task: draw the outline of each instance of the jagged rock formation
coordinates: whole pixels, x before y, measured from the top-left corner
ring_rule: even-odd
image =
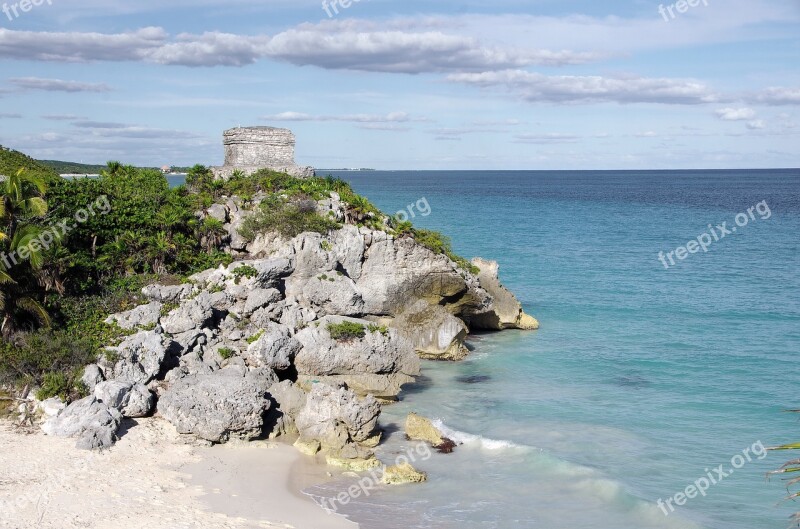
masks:
[[[256,195],[247,202],[234,195],[202,212],[220,220],[230,235],[223,245],[238,261],[193,275],[183,286],[150,285],[142,290],[147,303],[108,318],[132,333],[85,370],[83,380],[94,395],[69,406],[46,424],[47,433],[77,437],[84,448],[106,447],[113,443],[122,418],[152,414],[154,410],[184,434],[210,442],[298,435],[297,448],[309,454],[321,453],[330,464],[358,470],[380,465],[372,451],[382,439],[377,425],[382,403],[396,399],[403,385],[414,381],[420,370],[420,358],[459,360],[469,354],[464,341],[470,329],[534,328],[537,322],[523,312],[520,303],[497,279],[497,262],[474,260],[481,272],[476,274],[417,242],[413,237],[396,237],[387,231],[348,223],[347,206],[335,192],[317,202],[317,210],[345,224],[325,234],[306,232],[290,239],[269,232],[252,241],[237,240],[239,227],[265,197]],[[425,440],[445,452],[455,446],[425,419],[411,415],[406,425],[409,438]],[[390,482],[418,481],[423,475],[408,468],[397,468]],[[333,332],[344,327],[351,329],[348,333]]]
[[[236,171],[240,171],[248,176],[262,169],[269,169],[281,172],[285,172],[293,176],[302,178],[314,176],[315,172],[313,168],[298,166],[295,162],[295,136],[290,130],[270,127],[239,127],[227,130],[223,134],[223,141],[225,152],[225,159],[224,166],[211,168],[218,179],[228,179]]]

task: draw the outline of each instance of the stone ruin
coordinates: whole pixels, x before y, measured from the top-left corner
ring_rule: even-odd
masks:
[[[298,166],[294,161],[296,140],[294,134],[288,129],[269,127],[239,127],[227,130],[223,134],[223,141],[225,152],[225,161],[222,167],[211,167],[216,179],[229,179],[234,171],[240,171],[248,176],[262,169],[267,169],[287,173],[292,176],[303,178],[315,176],[315,171],[313,167]]]

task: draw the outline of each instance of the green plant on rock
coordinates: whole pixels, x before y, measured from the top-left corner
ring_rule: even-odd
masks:
[[[242,278],[252,278],[258,276],[258,270],[250,265],[243,265],[236,268],[231,272],[235,279],[234,282],[238,285]]]
[[[389,328],[385,326],[374,324],[370,324],[367,328],[369,332],[377,332],[383,335],[384,336],[388,336],[389,332]]]
[[[332,339],[339,341],[346,341],[363,338],[366,334],[365,327],[358,323],[345,321],[340,323],[332,323],[327,325],[327,329]]]
[[[292,238],[305,232],[313,232],[325,234],[342,226],[331,219],[319,215],[316,211],[316,203],[306,197],[296,197],[286,200],[278,196],[272,196],[260,204],[259,208],[256,212],[245,219],[239,231],[240,235],[248,241],[253,241],[258,235],[266,233],[277,233],[287,238]]]
[[[262,329],[258,331],[258,332],[251,336],[246,339],[247,344],[252,344],[254,343],[262,337],[265,331]]]
[[[232,349],[227,347],[223,347],[218,349],[218,354],[225,360],[227,360],[231,358],[235,355],[235,350]]]

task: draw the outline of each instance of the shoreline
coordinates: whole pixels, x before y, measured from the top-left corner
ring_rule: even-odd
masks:
[[[100,452],[88,452],[74,448],[74,440],[48,436],[40,432],[27,434],[15,430],[9,422],[0,422],[0,446],[4,447],[0,461],[0,527],[19,529],[109,529],[123,527],[127,529],[230,528],[358,529],[358,525],[341,516],[329,514],[295,488],[299,484],[325,481],[326,468],[309,460],[290,446],[277,442],[263,442],[205,447],[185,443],[167,422],[158,417],[130,421],[114,448]]]

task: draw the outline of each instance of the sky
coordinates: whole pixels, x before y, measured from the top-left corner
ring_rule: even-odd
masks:
[[[325,0],[34,0],[0,0],[0,143],[38,158],[94,163],[116,160],[137,165],[219,165],[223,162],[222,131],[230,127],[259,125],[290,128],[297,137],[297,163],[321,168],[366,167],[389,170],[774,168],[800,165],[800,0],[688,0],[669,4],[651,0],[435,0]]]

